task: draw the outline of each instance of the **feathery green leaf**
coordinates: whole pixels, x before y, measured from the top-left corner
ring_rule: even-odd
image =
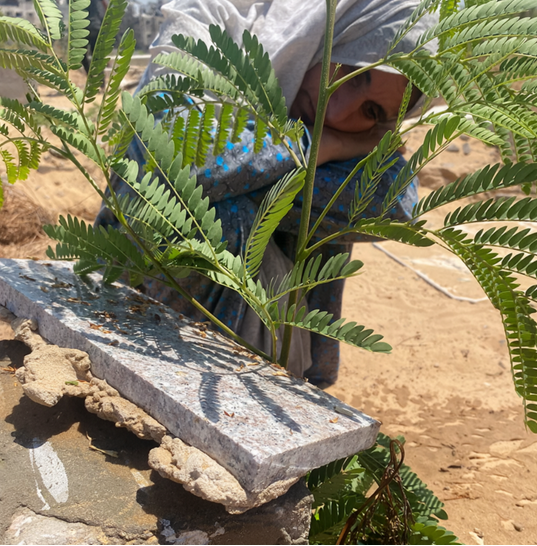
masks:
[[[97,133],[100,135],[104,134],[114,119],[116,112],[116,108],[121,90],[121,84],[126,76],[130,66],[130,62],[135,49],[136,43],[134,37],[134,33],[131,28],[125,32],[121,39],[116,57],[114,58],[109,79],[107,84],[105,90],[98,117],[98,126]]]
[[[52,44],[52,40],[57,40],[61,39],[65,26],[63,22],[63,16],[58,6],[54,0],[33,0],[34,8],[49,39],[49,43]]]
[[[69,0],[69,10],[68,47],[68,58],[67,63],[71,71],[80,68],[83,59],[87,51],[89,30],[86,29],[89,26],[88,13],[87,9],[90,4],[90,0]]]
[[[282,219],[292,207],[294,199],[303,186],[305,174],[304,170],[293,170],[272,187],[263,200],[260,206],[249,235],[245,248],[245,256],[244,261],[248,272],[251,277],[255,277],[260,269],[264,253],[271,237]]]
[[[5,43],[11,41],[18,45],[21,45],[34,47],[44,53],[49,52],[49,44],[44,38],[43,34],[33,25],[25,19],[0,16],[0,42]]]
[[[111,54],[115,44],[115,40],[120,28],[121,22],[128,4],[127,0],[110,0],[104,17],[101,26],[92,56],[84,92],[84,103],[92,103],[104,81],[104,71],[110,59]]]

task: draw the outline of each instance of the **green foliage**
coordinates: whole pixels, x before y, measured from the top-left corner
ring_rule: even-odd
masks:
[[[97,126],[97,131],[99,135],[104,135],[115,117],[117,104],[119,99],[121,83],[126,76],[130,66],[130,61],[134,52],[136,43],[134,37],[134,32],[130,28],[122,37],[118,47],[117,56],[113,59],[109,81],[106,85],[105,96],[102,102],[99,110]]]
[[[532,110],[532,100],[523,96],[513,86],[516,82],[534,80],[536,67],[534,38],[537,27],[537,19],[516,17],[531,5],[531,0],[512,1],[504,0],[498,2],[476,2],[464,9],[453,12],[453,7],[449,1],[442,2],[441,14],[445,15],[437,25],[421,37],[420,45],[438,37],[440,44],[439,52],[434,56],[418,49],[413,56],[404,55],[394,56],[390,64],[403,72],[428,96],[442,96],[449,104],[449,111],[462,117],[470,116],[477,125],[471,134],[485,141],[483,131],[490,133],[489,127],[492,122],[494,144],[499,145],[504,158],[519,161],[534,157],[534,143],[536,136],[535,114]]]
[[[49,44],[45,41],[41,32],[37,29],[28,21],[24,19],[0,16],[0,40],[3,44],[12,43],[24,46],[34,47],[40,51],[45,52],[49,51]]]
[[[356,184],[355,195],[349,211],[349,220],[351,224],[357,220],[372,201],[382,176],[386,171],[398,161],[399,157],[392,158],[393,154],[400,145],[400,139],[399,134],[388,131],[381,140],[374,151],[368,156],[362,167],[362,173],[359,184]]]
[[[368,219],[363,219],[356,223],[351,231],[361,234],[375,236],[383,239],[395,241],[415,246],[425,247],[434,245],[434,241],[425,230],[419,230],[426,223],[423,221],[412,223],[403,223],[387,219],[380,221]]]
[[[41,130],[39,121],[33,113],[26,108],[18,101],[14,99],[0,98],[0,104],[2,107],[0,110],[0,119],[10,126],[14,130],[22,135],[26,134],[29,130],[33,136],[39,137],[41,133]],[[5,130],[1,132],[5,137],[10,133],[6,125]]]
[[[404,192],[415,176],[451,142],[455,137],[461,134],[456,132],[461,120],[457,115],[452,117],[446,117],[439,123],[427,132],[423,144],[412,156],[398,174],[395,180],[389,189],[385,197],[382,205],[383,213],[390,210],[394,205],[399,195]]]
[[[305,171],[291,171],[271,188],[258,211],[246,245],[244,262],[246,270],[254,278],[261,268],[263,256],[270,239],[281,221],[291,208],[295,197],[303,187]]]
[[[54,0],[34,0],[34,7],[41,22],[42,27],[49,39],[49,42],[52,43],[52,40],[59,40],[62,36],[64,28],[63,18],[62,14]]]
[[[90,4],[90,0],[76,0],[69,2],[69,16],[68,39],[68,57],[67,64],[71,70],[80,68],[83,59],[85,55],[88,44],[87,36],[90,34],[87,28],[89,25],[87,18],[88,13],[86,9]]]
[[[51,238],[64,241],[56,247],[55,252],[49,249],[47,253],[51,259],[71,259],[75,258],[79,260],[76,266],[76,273],[85,274],[102,268],[102,264],[98,263],[95,259],[96,254],[100,255],[106,262],[103,275],[107,282],[115,282],[126,267],[144,269],[143,259],[133,243],[115,230],[101,228],[96,230],[84,222],[68,215],[67,219],[61,217],[59,226],[46,226],[45,231]]]
[[[332,323],[333,315],[324,311],[315,310],[306,314],[306,307],[303,306],[298,309],[296,317],[294,316],[295,308],[284,309],[282,313],[278,313],[277,306],[271,307],[271,314],[277,325],[283,324],[307,330],[335,340],[342,341],[350,345],[375,352],[384,353],[389,353],[391,350],[391,346],[384,342],[379,341],[384,337],[377,334],[373,334],[373,330],[367,329],[353,321],[347,323],[343,317]],[[315,285],[321,284],[322,279],[316,279]]]
[[[420,216],[441,206],[460,200],[464,197],[472,197],[481,193],[490,192],[501,188],[504,189],[531,183],[537,179],[537,164],[513,164],[488,166],[452,183],[446,185],[431,193],[417,204],[413,212],[414,216]]]
[[[181,36],[173,36],[173,42],[180,51],[156,56],[154,63],[178,72],[181,76],[159,78],[141,90],[140,95],[148,101],[155,101],[156,94],[169,93],[173,97],[177,92],[197,96],[208,92],[214,95],[217,102],[223,105],[219,114],[203,111],[205,127],[196,137],[196,141],[214,142],[214,154],[220,153],[226,141],[237,142],[238,136],[245,127],[249,116],[255,121],[255,151],[259,153],[268,130],[272,133],[275,142],[281,142],[286,136],[296,138],[300,130],[296,123],[289,123],[284,99],[268,57],[255,37],[245,31],[243,35],[244,50],[240,49],[222,30],[212,25],[210,31],[213,44],[209,49],[204,42]],[[159,108],[170,108],[170,99],[164,99],[160,96],[156,100]],[[213,127],[211,120],[217,127],[217,139],[213,138],[210,132]],[[196,107],[196,103],[186,103],[182,107],[192,109]]]
[[[318,255],[305,261],[298,261],[287,275],[281,280],[276,293],[283,294],[299,288],[303,296],[314,287],[322,283],[330,282],[337,279],[347,278],[354,275],[363,267],[363,263],[358,260],[353,260],[348,262],[349,256],[348,252],[330,257],[323,266],[322,256]],[[269,289],[269,293],[272,295],[276,292]]]
[[[89,103],[94,100],[101,86],[104,82],[104,70],[110,60],[110,57],[115,44],[116,37],[119,31],[121,22],[127,6],[127,0],[110,0],[108,4],[108,8],[105,14],[93,52],[84,93],[84,102]],[[116,83],[119,87],[120,80]],[[118,63],[122,63],[118,58]],[[123,51],[120,55],[124,55]]]
[[[8,49],[0,48],[0,63],[2,67],[14,70],[33,68],[43,71],[56,71],[54,66],[55,60],[52,56],[41,53],[39,51],[23,49]]]
[[[397,443],[381,433],[375,446],[350,457],[336,461],[312,471],[306,476],[306,484],[314,496],[312,522],[310,532],[310,543],[315,544],[385,544],[389,543],[408,544],[458,544],[457,537],[439,525],[439,520],[447,519],[442,503],[434,494],[403,462],[402,437]]]
[[[511,367],[516,390],[524,402],[526,424],[534,433],[537,429],[537,415],[531,402],[537,401],[537,324],[531,315],[536,311],[531,304],[532,288],[526,294],[520,290],[509,266],[514,266],[512,257],[501,260],[500,256],[485,246],[478,244],[463,232],[449,228],[442,231],[442,238],[464,262],[479,282],[493,304],[501,314],[511,359]],[[508,232],[506,243],[511,243],[514,247],[513,240],[528,232],[514,234]],[[514,268],[516,272],[529,275],[529,262],[526,267]],[[480,231],[476,238],[483,238]]]

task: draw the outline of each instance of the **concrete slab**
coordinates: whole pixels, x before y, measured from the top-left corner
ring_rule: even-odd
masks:
[[[301,380],[290,377],[218,334],[205,330],[205,324],[195,323],[125,286],[104,286],[96,274],[84,281],[72,274],[72,264],[65,262],[40,262],[28,260],[0,260],[0,303],[18,316],[38,320],[40,334],[53,344],[85,351],[91,356],[93,374],[103,379],[165,426],[171,433],[208,454],[233,474],[245,488],[251,491],[261,491],[276,481],[305,475],[309,470],[371,446],[377,434],[380,423]]]

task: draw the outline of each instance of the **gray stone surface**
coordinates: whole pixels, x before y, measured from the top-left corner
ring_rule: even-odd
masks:
[[[366,448],[374,442],[379,426],[378,422],[303,381],[289,376],[276,367],[259,359],[222,336],[216,334],[126,287],[101,285],[96,275],[84,281],[72,275],[70,263],[51,263],[26,260],[0,260],[0,303],[18,316],[37,320],[40,333],[49,341],[60,346],[79,349],[89,354],[94,375],[106,380],[125,397],[144,409],[176,436],[211,456],[231,472],[245,488],[251,491],[261,491],[276,481],[301,476],[311,469]]]
[[[140,439],[130,432],[87,412],[82,399],[65,397],[54,408],[37,405],[24,395],[21,386],[8,366],[19,368],[28,350],[21,342],[5,339],[10,332],[0,322],[0,544],[192,544],[203,539],[209,544],[307,544],[312,498],[303,483],[298,483],[283,496],[265,505],[238,516],[228,515],[223,506],[205,501],[189,493],[180,485],[162,478],[148,467],[148,452],[157,446],[156,442]],[[108,456],[102,451],[116,453],[116,457]]]

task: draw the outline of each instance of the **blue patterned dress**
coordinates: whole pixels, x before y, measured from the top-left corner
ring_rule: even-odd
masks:
[[[249,124],[243,132],[239,143],[228,143],[221,155],[208,157],[204,167],[192,169],[221,219],[224,237],[228,242],[228,250],[236,254],[243,249],[262,198],[272,185],[295,166],[285,145],[273,145],[270,136],[266,136],[262,151],[255,155],[253,151],[253,124]],[[264,327],[236,292],[217,285],[197,273],[192,273],[188,278],[179,280],[186,290],[223,322],[240,335],[269,354],[270,340]],[[296,346],[291,352],[290,369],[297,375],[304,375],[314,384],[326,386],[334,383],[337,379],[339,363],[339,343],[333,340],[303,331],[296,337]],[[260,275],[265,283],[275,276],[280,276],[292,266],[290,260],[294,255],[301,211],[301,195],[280,226],[267,250]],[[360,158],[349,161],[326,163],[317,169],[313,199],[312,218],[313,223],[341,183],[345,180]],[[348,208],[354,197],[356,181],[360,179],[360,171],[347,186],[324,219],[316,235],[322,237],[348,226]],[[320,309],[333,314],[336,321],[341,315],[344,281],[339,280],[312,290],[307,295],[308,309]],[[144,286],[144,292],[197,321],[206,319],[177,293],[155,281],[147,281]],[[372,217],[377,215],[384,197],[393,181],[406,162],[398,153],[399,160],[385,172],[372,201],[362,216]],[[417,181],[414,181],[392,210],[389,217],[404,221],[408,220],[417,198]],[[323,260],[342,252],[350,252],[353,243],[367,241],[372,238],[354,235],[323,246]],[[96,225],[118,224],[109,210],[102,208],[96,220]],[[134,141],[127,154],[142,166],[145,161],[140,147]],[[309,139],[307,133],[299,145],[294,145],[296,152],[308,153]],[[115,176],[114,183],[116,191],[121,194],[128,190],[127,185]],[[351,321],[361,317],[346,317]]]

